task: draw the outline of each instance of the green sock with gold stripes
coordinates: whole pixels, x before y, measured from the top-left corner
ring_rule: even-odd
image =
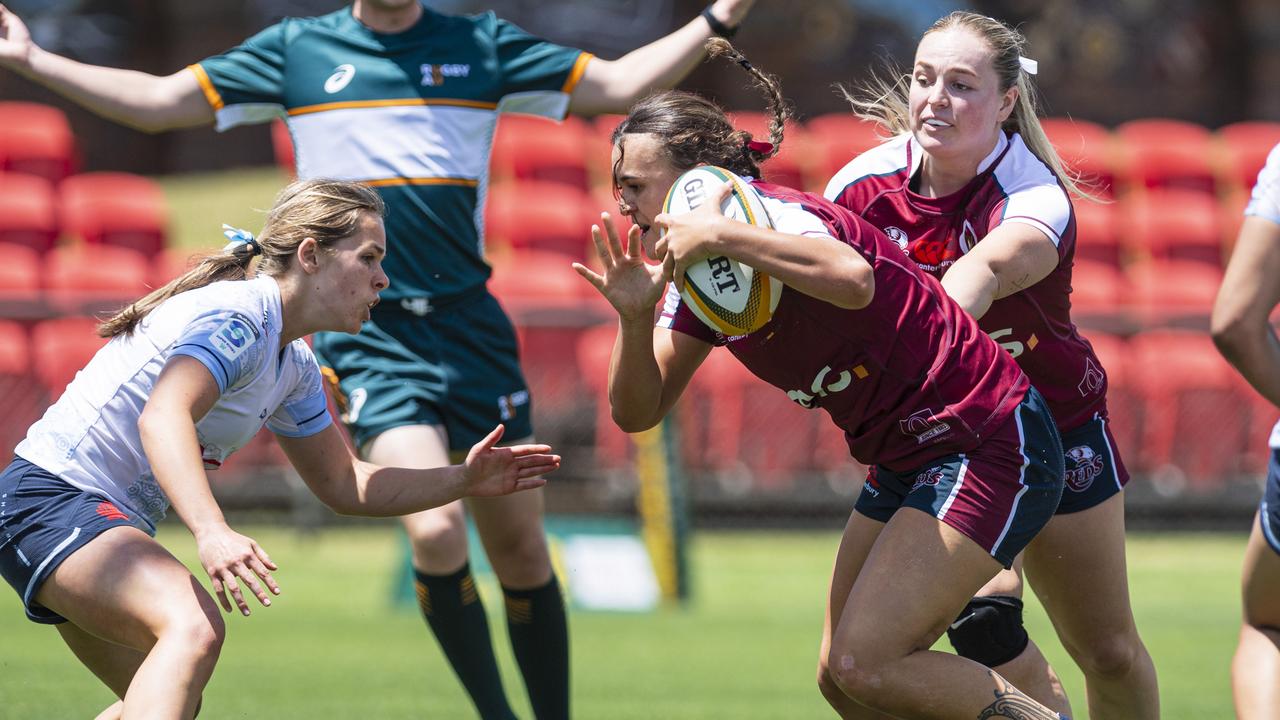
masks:
[[[549,582],[541,587],[525,590],[503,588],[505,599],[509,632],[515,656],[522,673],[534,712],[537,720],[566,720],[569,716],[569,648],[565,604],[556,578],[553,574]]]
[[[515,720],[515,715],[506,698],[493,650],[487,618],[468,564],[456,572],[442,576],[426,574],[415,569],[417,597],[421,611],[446,657],[474,703],[481,718],[485,720]]]

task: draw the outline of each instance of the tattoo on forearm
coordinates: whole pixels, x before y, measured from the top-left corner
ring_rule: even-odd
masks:
[[[988,671],[997,686],[994,692],[996,700],[988,706],[977,716],[977,720],[1060,720],[1061,716],[1035,701],[1004,681],[999,675],[992,671]]]

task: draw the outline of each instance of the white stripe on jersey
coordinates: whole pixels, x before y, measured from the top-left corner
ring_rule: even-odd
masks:
[[[216,130],[221,132],[240,125],[256,124],[270,121],[276,118],[285,116],[285,108],[281,105],[274,103],[242,103],[234,105],[225,106],[215,112]]]
[[[1017,222],[1027,224],[1040,230],[1057,246],[1070,221],[1071,205],[1066,192],[1048,166],[1031,152],[1019,134],[1012,135],[1012,145],[995,170],[994,176],[1007,198],[1002,222]]]
[[[1276,223],[1280,224],[1280,145],[1276,145],[1269,154],[1265,165],[1259,174],[1244,214],[1262,217]]]
[[[852,159],[831,178],[823,194],[825,198],[834,202],[846,187],[866,177],[893,174],[903,169],[906,163],[906,144],[911,138],[910,133],[902,133]],[[914,165],[918,167],[920,153],[915,153],[913,157]]]

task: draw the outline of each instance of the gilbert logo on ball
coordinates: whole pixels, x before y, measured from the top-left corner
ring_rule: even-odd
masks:
[[[759,329],[770,321],[778,304],[783,286],[780,281],[726,256],[708,258],[689,267],[685,274],[681,296],[697,317],[712,329],[726,336],[746,335]],[[732,188],[732,193],[721,207],[722,212],[731,219],[762,227],[772,228],[773,224],[759,194],[746,181],[729,171],[713,166],[702,166],[685,172],[676,181],[668,193],[663,208],[664,213],[679,214],[694,210],[707,200],[709,191],[727,182]]]

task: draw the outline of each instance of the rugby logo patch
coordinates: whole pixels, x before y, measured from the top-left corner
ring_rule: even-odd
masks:
[[[210,343],[217,352],[228,360],[235,360],[247,350],[257,339],[258,333],[247,320],[237,315],[228,319],[213,332],[210,337]]]

